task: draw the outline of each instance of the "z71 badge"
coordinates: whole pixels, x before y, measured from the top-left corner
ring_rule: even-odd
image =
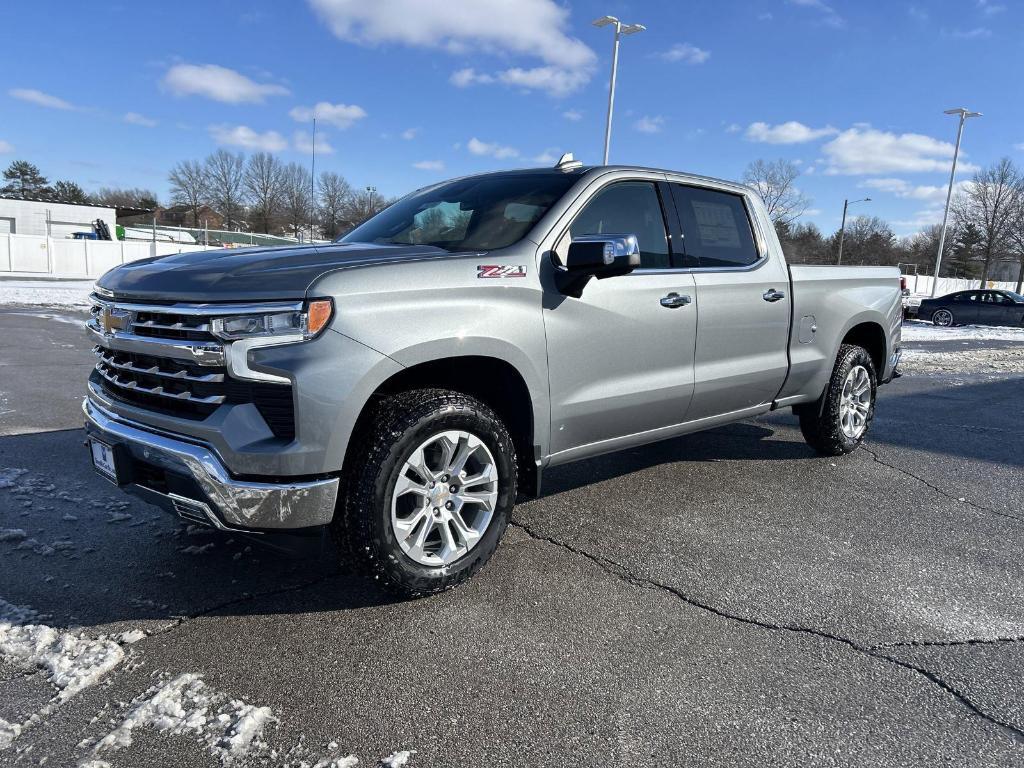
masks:
[[[478,265],[478,278],[522,278],[526,277],[526,265],[515,266],[511,265]]]

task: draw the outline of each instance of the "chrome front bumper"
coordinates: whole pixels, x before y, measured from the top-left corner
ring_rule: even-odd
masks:
[[[139,491],[140,495],[188,519],[198,522],[205,516],[210,525],[227,530],[294,529],[325,525],[332,521],[339,485],[337,477],[297,482],[258,482],[234,480],[212,449],[201,444],[188,442],[167,434],[155,432],[119,418],[87,398],[82,402],[87,434],[130,455],[132,461],[194,481],[197,493],[190,495],[169,492],[165,489],[149,487],[144,479],[134,480],[130,475],[126,480],[126,490]]]

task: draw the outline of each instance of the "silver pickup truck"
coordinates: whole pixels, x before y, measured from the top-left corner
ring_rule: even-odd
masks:
[[[662,170],[562,162],[554,168],[489,173],[449,181],[413,192],[331,245],[196,252],[139,261],[114,268],[96,283],[88,329],[97,358],[83,406],[93,466],[116,484],[195,523],[261,536],[331,529],[342,557],[356,557],[390,588],[405,594],[431,593],[465,581],[493,555],[518,494],[539,494],[543,470],[565,463],[706,429],[791,406],[809,444],[824,455],[848,454],[863,440],[872,420],[877,387],[897,374],[901,316],[900,273],[894,268],[788,267],[763,203],[751,189],[733,183]]]

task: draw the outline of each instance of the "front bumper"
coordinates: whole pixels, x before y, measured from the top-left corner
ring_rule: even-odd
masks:
[[[214,451],[202,443],[188,441],[169,433],[154,431],[120,417],[86,397],[83,403],[86,434],[111,446],[121,458],[125,473],[118,472],[120,485],[126,490],[194,522],[207,524],[225,530],[266,530],[295,529],[326,525],[333,517],[339,483],[336,477],[297,481],[262,482],[234,479]]]

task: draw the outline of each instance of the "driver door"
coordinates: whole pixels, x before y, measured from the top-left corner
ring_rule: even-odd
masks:
[[[600,234],[636,234],[641,252],[641,266],[630,274],[600,280],[591,279],[578,299],[546,289],[544,315],[547,336],[551,415],[551,454],[554,463],[612,450],[634,442],[645,442],[642,434],[683,422],[694,388],[694,352],[697,312],[693,275],[675,270],[661,194],[655,181],[626,180],[608,184],[592,195],[556,242],[553,258],[563,260],[572,236]]]

